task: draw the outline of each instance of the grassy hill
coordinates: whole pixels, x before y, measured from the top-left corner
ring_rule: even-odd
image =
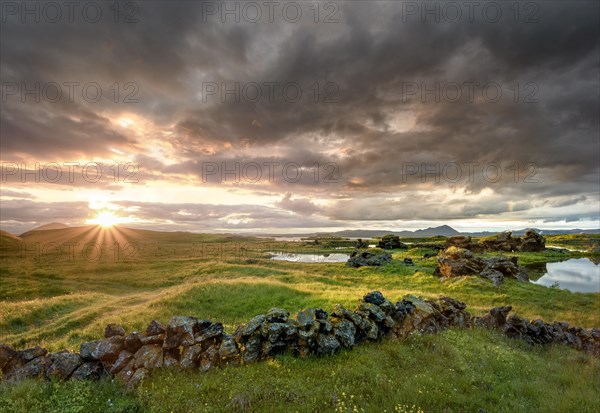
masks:
[[[5,231],[0,230],[0,255],[4,256],[3,255],[7,254],[11,255],[15,253],[20,250],[23,243],[23,241],[20,237]]]
[[[57,261],[45,256],[3,257],[0,269],[0,341],[22,348],[40,344],[53,351],[65,348],[75,350],[80,342],[102,337],[105,325],[117,321],[129,331],[144,329],[152,319],[167,321],[172,315],[189,315],[223,322],[227,330],[272,307],[286,308],[293,313],[305,307],[319,307],[329,310],[336,302],[352,308],[364,293],[378,289],[394,301],[407,293],[430,298],[445,295],[465,301],[473,314],[481,314],[491,307],[512,304],[516,313],[532,319],[561,320],[585,327],[600,326],[600,294],[582,294],[509,280],[497,288],[483,279],[470,277],[441,280],[433,275],[436,258],[422,258],[427,249],[417,248],[393,252],[394,263],[386,267],[353,269],[341,264],[294,263],[265,259],[260,253],[274,247],[254,238],[185,233],[165,233],[117,228],[109,233],[95,226],[32,232],[22,239],[28,242],[53,242],[118,239],[128,242],[153,241],[158,254],[143,250],[140,254],[115,260],[88,260],[79,255]],[[599,360],[560,345],[535,349],[491,332],[454,330],[435,336],[414,336],[402,341],[384,342],[328,357],[297,360],[286,355],[264,364],[230,368],[205,374],[164,371],[151,376],[140,388],[129,394],[115,383],[50,383],[27,382],[16,385],[0,384],[0,406],[9,406],[12,411],[51,411],[254,412],[343,412],[478,411],[597,411],[600,370]],[[517,253],[523,262],[559,259],[556,251],[541,253]],[[223,246],[207,254],[195,245]],[[404,257],[412,257],[415,266],[402,264]],[[305,245],[306,249],[321,252],[316,246]],[[290,248],[291,244],[278,243],[280,249]],[[259,252],[249,258],[244,251]],[[571,252],[560,257],[582,256]]]

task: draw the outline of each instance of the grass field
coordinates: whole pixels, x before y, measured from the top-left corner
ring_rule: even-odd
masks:
[[[276,306],[294,312],[311,305],[328,309],[337,302],[352,307],[367,291],[380,290],[392,301],[409,294],[432,298],[443,294],[466,302],[472,314],[481,314],[491,307],[510,304],[521,317],[566,321],[585,327],[600,326],[600,294],[581,294],[508,280],[500,288],[475,277],[441,280],[433,275],[436,258],[422,259],[425,249],[413,249],[394,252],[395,263],[385,267],[352,269],[340,264],[308,264],[273,261],[263,258],[267,250],[299,248],[297,244],[267,244],[259,240],[182,233],[178,236],[136,232],[124,235],[119,245],[135,244],[135,251],[115,258],[114,251],[94,260],[77,253],[56,259],[56,254],[39,254],[31,246],[21,255],[4,251],[0,276],[0,341],[20,348],[40,344],[54,352],[63,348],[77,350],[80,342],[100,338],[107,323],[118,322],[128,331],[144,329],[152,319],[167,321],[172,315],[189,315],[223,322],[228,329]],[[25,382],[15,386],[2,384],[0,411],[80,412],[97,411],[257,411],[313,411],[364,412],[453,411],[553,411],[599,411],[600,367],[598,360],[559,345],[534,349],[491,332],[453,330],[431,337],[414,336],[399,342],[385,342],[322,359],[296,360],[288,355],[264,364],[226,369],[205,374],[186,374],[168,371],[156,373],[137,390],[128,394],[116,383],[51,383]],[[547,252],[518,254],[523,263],[553,261],[583,254]],[[404,265],[400,259],[412,256],[415,266]],[[300,247],[306,251],[323,251],[309,244]],[[52,234],[35,234],[35,243]]]

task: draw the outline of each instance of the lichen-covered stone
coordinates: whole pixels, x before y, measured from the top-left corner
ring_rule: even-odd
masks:
[[[223,335],[224,331],[222,323],[213,323],[199,332],[195,339],[195,343],[201,343],[211,339],[219,338]]]
[[[197,326],[198,319],[193,317],[175,316],[177,317],[172,317],[167,326],[166,337],[164,341],[163,347],[167,349],[172,348],[176,348],[180,346],[189,346],[193,345],[195,341],[194,336],[194,330]]]
[[[192,369],[197,367],[199,361],[198,358],[202,351],[202,346],[199,344],[197,344],[192,346],[184,347],[181,354],[180,365],[181,369]]]
[[[219,348],[219,357],[223,360],[227,361],[236,358],[239,354],[239,349],[235,340],[232,336],[228,335],[224,335],[221,344]]]
[[[284,323],[288,320],[289,314],[290,313],[286,310],[277,308],[272,308],[267,312],[266,317],[267,321],[272,322],[279,322]]]
[[[79,366],[84,363],[79,354],[72,353],[65,351],[49,355],[52,362],[45,375],[49,378],[55,378],[68,379]]]
[[[256,330],[260,328],[262,324],[266,321],[266,317],[263,315],[258,315],[254,317],[243,327],[242,334],[244,336],[251,336]]]
[[[153,369],[162,367],[163,363],[163,350],[161,346],[155,345],[144,345],[135,353],[134,358],[134,366],[136,369],[139,368]]]
[[[124,338],[120,336],[114,336],[107,339],[84,343],[80,347],[80,354],[83,359],[87,361],[108,361],[110,362],[115,361],[121,351],[125,348],[124,343]]]
[[[110,369],[111,374],[116,374],[122,370],[133,358],[134,354],[130,352],[127,350],[123,350],[112,365]]]

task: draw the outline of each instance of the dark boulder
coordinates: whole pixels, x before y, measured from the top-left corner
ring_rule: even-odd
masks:
[[[347,266],[356,268],[364,266],[379,266],[391,263],[392,261],[392,257],[389,253],[383,252],[377,252],[370,250],[355,250],[350,256],[346,264]]]
[[[545,238],[533,229],[528,229],[525,234],[520,240],[520,245],[518,246],[518,250],[524,252],[537,252],[545,250]]]
[[[77,380],[97,380],[106,375],[105,369],[102,363],[97,361],[88,361],[79,366],[73,373],[70,378]]]
[[[180,346],[190,346],[194,344],[195,340],[194,335],[194,331],[197,327],[198,319],[194,317],[176,316],[177,317],[172,317],[167,326],[166,335],[163,346],[165,348],[176,348]]]
[[[287,310],[276,308],[272,308],[267,312],[266,317],[267,321],[272,322],[285,322],[287,321],[289,316],[289,312]]]
[[[123,327],[119,324],[111,323],[106,326],[105,331],[105,335],[104,333],[105,338],[109,338],[115,336],[123,336],[125,335],[125,331]]]
[[[488,279],[496,285],[501,284],[505,278],[513,278],[519,281],[528,281],[529,278],[525,269],[519,265],[517,257],[510,257],[498,256],[486,258],[475,256],[471,251],[455,247],[449,247],[438,258],[438,263],[434,273],[443,277],[478,276]]]
[[[124,342],[124,338],[120,336],[114,336],[107,339],[92,342],[82,343],[80,346],[80,354],[83,359],[87,361],[107,361],[111,362],[117,359],[118,355],[125,347]]]
[[[142,340],[143,336],[141,333],[137,332],[132,332],[124,338],[124,346],[129,352],[134,353],[143,345]]]
[[[49,378],[53,378],[68,379],[79,366],[84,363],[79,354],[72,353],[65,351],[49,355],[52,362],[45,375]]]
[[[153,320],[148,326],[146,330],[146,335],[148,336],[152,336],[162,334],[166,332],[166,328],[163,324],[156,320]]]
[[[382,239],[378,242],[377,246],[382,249],[390,250],[391,249],[407,249],[408,247],[407,245],[401,242],[398,236],[391,234],[389,234],[382,237]]]

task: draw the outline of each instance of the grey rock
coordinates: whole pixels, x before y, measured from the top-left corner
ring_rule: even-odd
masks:
[[[319,334],[317,338],[316,349],[317,354],[326,355],[335,353],[340,347],[340,344],[336,337],[331,335]]]
[[[191,369],[197,367],[199,361],[199,357],[202,351],[202,346],[199,344],[191,346],[184,347],[181,354],[180,367],[183,369]]]
[[[35,347],[21,351],[19,352],[19,356],[23,361],[28,362],[38,357],[44,356],[48,353],[46,349],[44,349],[39,346],[35,346]]]
[[[385,252],[379,253],[369,250],[355,250],[350,256],[346,264],[346,266],[352,267],[356,268],[364,266],[379,266],[391,263],[392,261],[392,257],[389,253]]]
[[[308,308],[298,312],[296,316],[296,323],[300,329],[309,329],[317,318],[316,315],[316,308]]]
[[[356,329],[355,325],[351,322],[345,319],[341,319],[338,321],[334,321],[334,333],[342,347],[347,348],[353,347],[357,343],[355,338],[356,334]]]
[[[267,312],[266,317],[267,321],[272,322],[279,322],[284,323],[288,320],[289,314],[290,313],[286,310],[277,308],[272,308]]]
[[[236,342],[232,336],[228,335],[224,335],[221,344],[219,348],[219,357],[223,360],[227,361],[236,358],[239,354],[239,350]]]
[[[46,375],[49,378],[55,378],[68,379],[77,368],[83,363],[83,359],[77,354],[64,351],[59,353],[53,354],[50,356],[52,363],[47,370]]]
[[[381,305],[386,300],[382,293],[379,291],[374,291],[367,293],[363,298],[363,300],[367,303],[369,303],[377,305]]]
[[[134,358],[134,368],[140,368],[153,369],[162,367],[163,363],[163,350],[161,346],[155,345],[144,345],[135,353]]]
[[[222,336],[224,331],[222,323],[214,323],[209,326],[201,331],[195,339],[195,343],[202,343],[207,340],[217,338]]]
[[[95,380],[99,379],[106,374],[105,370],[101,362],[95,361],[89,361],[85,362],[74,371],[70,378],[77,380]]]
[[[254,317],[243,327],[242,334],[244,336],[251,336],[256,330],[260,328],[263,323],[265,322],[266,318],[264,315],[258,315]]]
[[[105,331],[105,335],[104,333],[105,338],[109,338],[115,336],[123,336],[125,335],[125,331],[123,327],[119,324],[111,323],[106,326]]]
[[[181,346],[189,346],[193,345],[195,341],[194,336],[194,329],[196,328],[198,320],[194,317],[176,316],[177,317],[172,317],[167,326],[166,337],[164,341],[163,347],[167,349],[174,348]]]
[[[80,354],[83,359],[87,361],[106,361],[113,362],[124,348],[124,338],[119,336],[114,336],[107,339],[92,342],[82,343],[80,346]]]

